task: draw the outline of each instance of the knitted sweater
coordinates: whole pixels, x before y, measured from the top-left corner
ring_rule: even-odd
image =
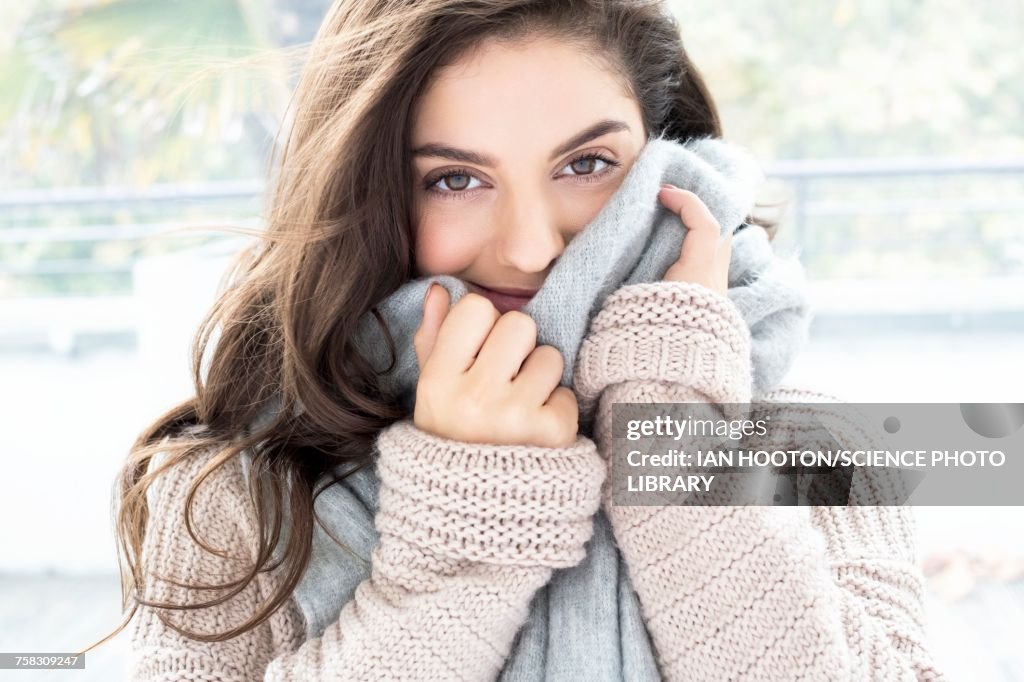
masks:
[[[493,680],[500,672],[534,595],[556,569],[580,562],[592,532],[591,516],[603,504],[638,595],[662,676],[667,680],[944,680],[928,652],[922,600],[923,581],[915,560],[911,507],[629,507],[612,505],[606,470],[610,449],[611,405],[615,402],[745,402],[750,400],[750,332],[729,298],[686,281],[626,285],[605,299],[580,350],[574,377],[582,409],[596,408],[595,440],[580,436],[571,447],[555,448],[460,443],[425,432],[403,419],[378,434],[380,505],[375,521],[381,537],[372,554],[372,573],[321,637],[305,640],[301,611],[290,600],[254,629],[229,641],[208,643],[186,638],[163,624],[155,610],[142,606],[131,626],[130,680],[152,680]],[[143,550],[148,572],[192,584],[237,575],[254,556],[255,513],[236,458],[199,489],[194,504],[197,535],[229,556],[206,553],[188,535],[182,522],[188,485],[210,456],[199,456],[157,481]],[[201,610],[160,612],[172,622],[202,633],[215,633],[245,621],[269,595],[280,575],[270,570],[223,604]],[[154,577],[145,584],[146,597],[195,603],[211,593],[194,594]],[[789,402],[830,402],[828,397],[781,387],[763,398]]]

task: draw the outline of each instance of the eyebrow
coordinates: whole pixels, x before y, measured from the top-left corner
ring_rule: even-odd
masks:
[[[498,166],[497,162],[490,156],[473,151],[460,149],[446,145],[434,143],[428,143],[416,148],[412,152],[413,156],[424,156],[444,158],[462,162],[491,167]],[[592,140],[613,132],[630,130],[629,125],[622,120],[606,119],[595,123],[558,146],[551,154],[550,161]]]

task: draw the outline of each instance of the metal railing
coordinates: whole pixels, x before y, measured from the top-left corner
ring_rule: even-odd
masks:
[[[766,175],[787,182],[793,191],[792,229],[797,243],[803,244],[807,242],[810,221],[817,217],[847,216],[857,214],[891,214],[928,213],[965,214],[988,212],[1016,212],[1024,208],[1024,190],[1016,197],[1003,197],[979,200],[971,199],[920,198],[858,202],[838,200],[814,200],[812,193],[815,185],[825,180],[888,180],[913,178],[978,177],[1009,176],[1024,179],[1024,159],[986,161],[941,159],[839,159],[817,160],[780,160],[765,166]]]
[[[23,225],[44,210],[73,208],[80,216],[126,209],[132,211],[201,206],[212,215],[227,216],[226,223],[255,228],[264,184],[258,179],[187,184],[156,184],[143,188],[119,186],[15,190],[0,194],[0,245],[9,257],[0,259],[0,274],[23,275],[118,271],[130,271],[131,260],[116,262],[79,258],[18,261],[14,247],[41,244],[150,240],[181,227],[201,227],[214,221],[151,220],[116,223],[108,220],[71,226],[57,224]],[[1024,179],[1024,160],[989,162],[934,159],[898,160],[837,159],[778,161],[763,166],[768,178],[784,182],[793,192],[785,231],[792,231],[795,242],[805,247],[806,256],[815,219],[857,215],[903,215],[917,213],[965,215],[992,212],[1016,213],[1024,209],[1024,185],[1019,196],[951,199],[943,197],[861,201],[814,198],[814,187],[825,180],[863,181],[903,179],[913,177],[937,178],[950,176],[975,177],[1012,176]]]
[[[142,189],[123,186],[62,188],[0,192],[0,247],[9,256],[0,260],[0,275],[21,276],[70,274],[88,272],[129,272],[131,259],[114,262],[85,258],[44,258],[28,260],[17,259],[17,246],[63,243],[72,244],[150,239],[186,225],[196,227],[189,219],[117,223],[106,221],[69,226],[53,225],[25,226],[43,211],[72,208],[79,215],[101,215],[121,209],[139,213],[139,209],[201,207],[209,214],[224,216],[232,224],[256,228],[263,183],[257,180],[183,184],[155,184]],[[764,165],[767,177],[784,182],[792,191],[786,230],[801,247],[808,247],[815,219],[859,215],[905,215],[919,213],[963,215],[993,212],[1015,213],[1024,210],[1024,190],[1019,196],[982,198],[930,198],[918,197],[861,201],[814,197],[815,187],[825,181],[869,181],[917,178],[1013,176],[1024,179],[1024,160],[982,161],[939,159],[835,159],[827,160],[783,160]],[[818,225],[816,231],[828,228]]]
[[[224,225],[258,228],[264,185],[258,180],[190,184],[156,184],[145,188],[117,187],[0,191],[0,341],[13,324],[27,325],[26,316],[49,317],[62,298],[89,298],[104,314],[86,313],[82,316],[129,333],[133,267],[145,256],[142,244],[173,252],[179,228]],[[980,161],[941,159],[836,159],[778,161],[762,166],[768,178],[789,189],[788,207],[778,242],[797,247],[809,272],[824,260],[860,247],[912,252],[922,247],[912,232],[894,230],[865,247],[843,222],[872,216],[897,222],[925,212],[966,224],[983,214],[1015,215],[1024,209],[1024,182],[998,195],[956,197],[947,192],[893,197],[883,196],[896,185],[913,180],[934,182],[954,177],[963,182],[1024,181],[1024,160]],[[982,239],[980,230],[952,229],[941,232],[955,250]],[[74,285],[77,277],[114,276],[111,285],[93,285],[90,295],[82,297]],[[821,290],[827,307],[842,307],[846,289],[827,281]],[[26,284],[43,280],[65,284],[63,296]],[[58,335],[48,331],[50,346],[67,347],[66,324]],[[847,188],[868,188],[868,199],[848,199]],[[992,272],[993,284],[1005,292],[1007,272]],[[1005,245],[1019,250],[1018,256],[1024,266],[1024,240]],[[206,243],[223,239],[211,228]],[[876,193],[869,185],[881,181],[884,185]],[[1016,310],[1012,304],[999,304],[1000,310]],[[976,284],[984,292],[986,282]],[[884,297],[877,302],[884,309]]]

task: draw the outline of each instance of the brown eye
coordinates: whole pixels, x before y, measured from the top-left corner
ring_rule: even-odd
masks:
[[[577,174],[589,174],[595,172],[595,164],[600,160],[596,158],[591,157],[589,158],[582,158],[575,161],[571,164],[573,171]]]
[[[452,174],[442,178],[442,180],[449,190],[456,191],[464,190],[468,187],[470,180],[470,176],[463,174]],[[452,181],[453,179],[462,180],[454,182]]]
[[[614,168],[619,167],[621,163],[596,153],[586,153],[568,162],[564,168],[570,170],[569,176],[577,178],[578,182],[588,182],[595,181],[603,177]],[[600,167],[594,164],[604,164]]]
[[[468,198],[475,195],[475,190],[483,188],[484,184],[475,175],[464,169],[452,169],[445,173],[431,176],[425,179],[423,184],[424,190],[440,198],[447,199],[455,199]]]

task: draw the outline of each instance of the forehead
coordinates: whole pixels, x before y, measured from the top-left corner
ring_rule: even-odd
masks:
[[[495,147],[496,133],[529,132],[531,139],[559,142],[600,118],[622,118],[632,121],[631,114],[639,115],[638,105],[626,91],[620,78],[593,49],[552,38],[538,38],[511,44],[488,40],[452,64],[438,69],[419,100],[413,114],[412,137],[415,144],[437,141]],[[515,136],[521,145],[523,137]]]

